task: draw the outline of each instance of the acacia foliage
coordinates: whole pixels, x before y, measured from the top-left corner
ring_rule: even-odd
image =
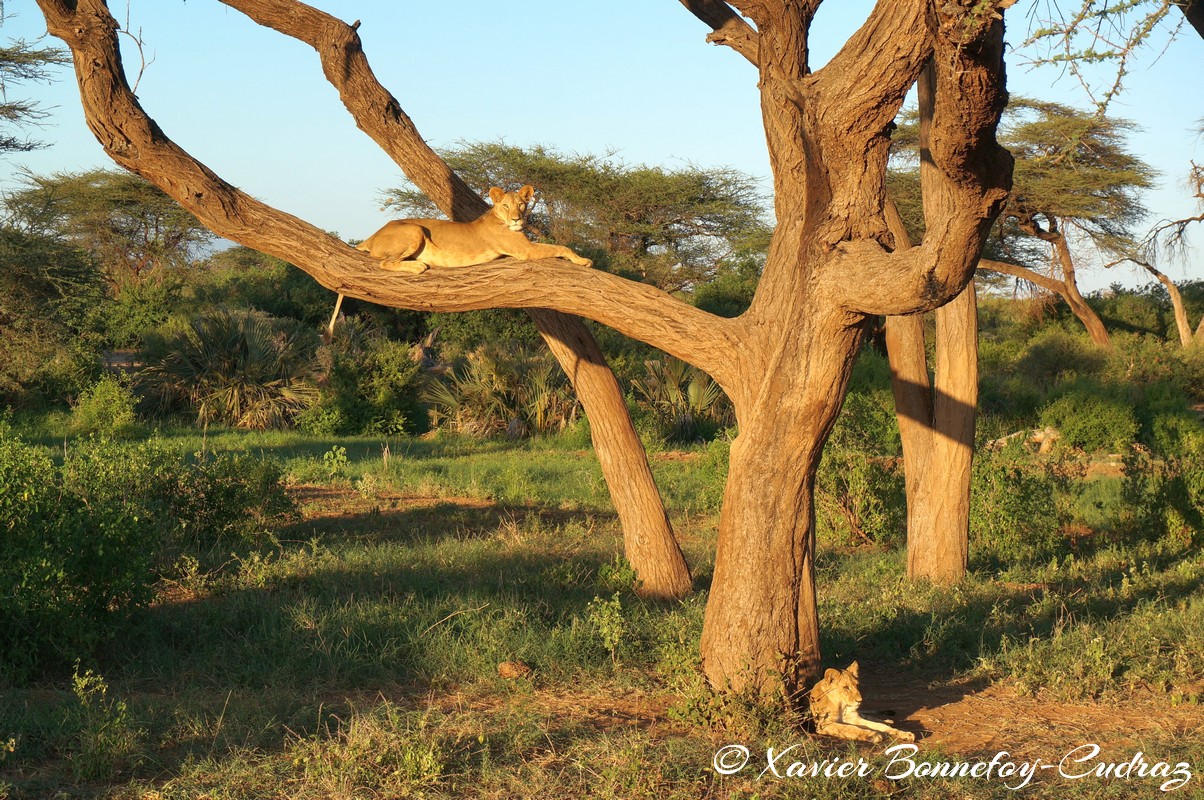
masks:
[[[0,404],[22,406],[38,404],[46,399],[74,395],[95,376],[100,342],[95,332],[97,318],[107,303],[101,278],[90,259],[78,249],[53,238],[30,234],[5,226],[0,228]]]
[[[56,237],[84,250],[96,261],[115,290],[130,282],[140,282],[169,268],[187,266],[214,237],[196,218],[149,181],[125,170],[95,169],[81,172],[61,172],[48,175],[23,174],[24,187],[8,194],[3,200],[11,224],[31,233]]]

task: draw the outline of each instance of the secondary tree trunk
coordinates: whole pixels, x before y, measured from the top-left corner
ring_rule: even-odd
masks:
[[[1059,263],[1062,267],[1064,291],[1063,296],[1074,314],[1082,323],[1087,330],[1094,344],[1105,349],[1111,348],[1110,336],[1102,321],[1079,291],[1073,257],[1064,234],[1058,231],[1052,243]]]
[[[642,443],[631,422],[622,391],[595,340],[579,319],[547,310],[533,310],[531,315],[549,347],[566,372],[585,408],[595,450],[614,505],[622,525],[626,558],[637,575],[636,593],[655,599],[670,599],[684,597],[691,590],[691,577],[679,545],[673,534]]]
[[[929,383],[922,317],[888,317],[886,335],[904,457],[907,498],[907,577],[948,584],[959,581],[965,574],[968,557],[969,509],[977,398],[977,314],[973,282],[954,301],[936,311],[936,353],[935,386]]]
[[[886,318],[886,339],[903,454],[907,503],[907,574],[912,580],[924,579],[939,583],[954,583],[964,577],[968,560],[969,512],[978,385],[977,342],[978,331],[975,290],[973,280],[953,302],[936,310],[935,387],[929,376],[923,315]],[[935,98],[934,69],[929,63],[918,82],[920,122],[919,143],[921,151],[928,150]],[[888,198],[885,219],[900,251],[913,247],[896,205]],[[922,179],[932,180],[932,162],[921,161]]]

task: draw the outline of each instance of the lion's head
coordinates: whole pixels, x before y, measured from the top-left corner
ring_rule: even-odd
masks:
[[[516,192],[507,192],[500,188],[492,187],[488,193],[493,204],[492,213],[511,230],[522,232],[534,193],[533,186],[525,185]]]

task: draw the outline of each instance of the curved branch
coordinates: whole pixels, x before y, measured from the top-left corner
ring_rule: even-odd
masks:
[[[359,24],[349,25],[327,13],[292,0],[219,0],[224,4],[239,11],[258,24],[310,45],[319,56],[324,73],[360,129],[388,154],[420,191],[453,220],[471,221],[486,211],[489,206],[427,144],[395,98],[377,80],[364,53],[358,32]]]
[[[308,223],[265,204],[234,188],[169,139],[143,110],[125,80],[116,35],[116,25],[102,0],[38,0],[50,31],[72,49],[85,117],[109,157],[160,187],[213,231],[235,242],[294,263],[332,291],[401,308],[452,311],[500,307],[548,308],[589,317],[701,367],[726,389],[733,385],[738,344],[733,323],[688,305],[652,287],[595,270],[574,267],[556,259],[536,262],[503,261],[457,270],[432,270],[421,276],[402,276],[380,270],[377,262]]]
[[[1005,262],[988,259],[982,259],[978,262],[980,268],[993,272],[1004,274],[1024,280],[1056,294],[1066,299],[1067,291],[1064,283],[1027,268]]]
[[[919,78],[920,104],[932,103],[931,124],[921,156],[921,179],[926,233],[921,246],[889,254],[878,242],[862,239],[837,245],[838,257],[846,263],[832,277],[848,308],[863,313],[897,315],[936,308],[957,296],[971,279],[990,230],[1011,190],[1012,156],[998,144],[995,133],[1007,96],[1004,80],[1002,9],[1007,0],[983,6],[973,0],[951,0],[940,5],[931,22],[932,59]]]

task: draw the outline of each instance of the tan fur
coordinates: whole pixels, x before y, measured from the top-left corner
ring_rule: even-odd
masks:
[[[531,242],[522,231],[534,192],[528,184],[516,192],[505,192],[499,188],[489,189],[493,207],[474,222],[462,223],[433,219],[406,219],[390,221],[356,248],[380,259],[382,269],[418,274],[430,267],[462,267],[485,263],[504,256],[525,260],[560,257],[582,266],[592,266],[592,261],[563,246]]]
[[[827,669],[824,678],[813,687],[809,695],[811,712],[815,720],[817,733],[845,739],[877,743],[882,741],[884,732],[901,741],[910,742],[915,740],[914,734],[894,728],[887,724],[861,717],[858,710],[862,699],[859,689],[859,668],[857,662],[853,662],[846,670]]]

